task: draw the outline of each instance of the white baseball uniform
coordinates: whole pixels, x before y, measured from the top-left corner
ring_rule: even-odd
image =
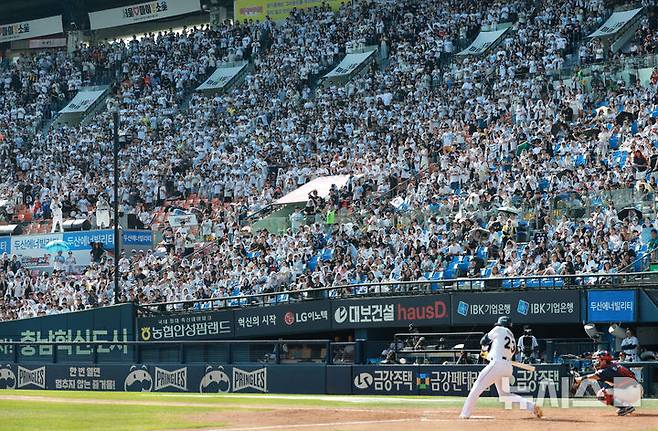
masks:
[[[626,362],[635,362],[639,360],[639,346],[638,348],[639,342],[636,336],[630,336],[632,337],[627,337],[622,340],[621,345],[621,349],[626,355]]]
[[[467,418],[471,416],[473,410],[480,395],[493,384],[495,384],[500,400],[514,403],[519,402],[521,407],[525,406],[528,411],[533,412],[535,405],[532,401],[526,399],[516,394],[510,393],[503,384],[503,378],[513,376],[511,360],[516,349],[515,337],[509,329],[502,326],[495,326],[487,335],[491,342],[488,356],[490,363],[481,371],[470,392],[462,408],[461,417]]]
[[[63,225],[63,219],[62,206],[60,202],[53,200],[51,209],[52,215],[52,227],[51,234],[57,231],[64,232]]]

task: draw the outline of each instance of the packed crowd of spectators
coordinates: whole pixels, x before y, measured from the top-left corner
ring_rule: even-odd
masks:
[[[64,102],[72,97],[83,84],[82,68],[80,63],[68,57],[64,50],[38,52],[32,55],[22,56],[14,62],[10,62],[6,57],[0,63],[0,127],[5,133],[13,131],[18,132],[16,138],[20,141],[25,136],[22,132],[26,130],[36,130],[43,120],[51,118],[53,111],[63,107]]]
[[[43,65],[37,75],[48,81],[48,71],[56,71],[65,100],[86,80],[100,76],[112,81],[111,98],[119,104],[121,115],[120,210],[161,231],[164,241],[152,250],[120,256],[121,299],[143,303],[294,290],[366,282],[489,276],[558,275],[629,270],[640,253],[656,246],[653,214],[625,216],[614,192],[631,190],[643,198],[657,187],[657,87],[614,83],[587,88],[579,78],[566,82],[552,81],[568,53],[577,54],[585,36],[611,13],[602,3],[568,0],[538,6],[524,2],[448,2],[428,7],[423,2],[353,3],[332,11],[326,7],[294,12],[284,23],[244,23],[146,35],[138,40],[107,42],[81,48],[74,56],[80,69],[72,75],[62,52],[42,54],[61,67]],[[59,127],[27,137],[13,117],[0,120],[0,149],[4,171],[0,189],[11,210],[3,214],[10,219],[16,207],[27,208],[32,219],[49,220],[54,196],[61,200],[66,217],[86,218],[98,226],[97,202],[114,202],[111,179],[111,117],[106,111],[80,126]],[[0,319],[19,318],[109,304],[114,301],[112,259],[106,254],[82,270],[64,267],[52,274],[35,274],[11,256],[0,258]],[[327,175],[349,175],[346,187],[334,187],[325,199],[314,196],[290,217],[290,228],[282,234],[250,231],[247,217],[312,179]],[[338,63],[345,52],[377,44],[382,58],[343,86],[317,85],[318,77]],[[243,84],[227,94],[193,94],[193,90],[220,62],[250,61],[252,67]],[[452,57],[484,26],[493,30],[510,21],[514,27],[504,42],[485,56],[456,60]],[[190,198],[196,207],[198,231],[171,225],[155,216]],[[11,79],[0,100],[18,107],[47,100],[13,86]],[[583,214],[558,208],[557,202],[574,201],[573,195],[592,196],[593,206]],[[642,27],[642,40],[655,40],[656,29]],[[637,54],[645,55],[656,47],[646,42]],[[8,67],[9,77],[25,69],[18,64]]]

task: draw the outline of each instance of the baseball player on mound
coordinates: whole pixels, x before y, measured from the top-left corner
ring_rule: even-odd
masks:
[[[598,351],[592,355],[593,365],[596,372],[582,377],[578,376],[574,379],[574,383],[577,387],[584,380],[588,380],[599,381],[603,387],[597,393],[597,398],[605,404],[616,407],[618,416],[625,416],[635,411],[634,404],[640,400],[642,396],[642,389],[638,382],[634,373],[627,368],[613,361],[612,357],[608,351]]]
[[[481,371],[466,400],[460,415],[461,419],[469,419],[480,395],[494,383],[500,398],[513,402],[517,402],[540,419],[543,415],[542,409],[533,402],[513,393],[506,392],[503,383],[503,378],[513,376],[511,361],[516,350],[515,338],[510,329],[512,325],[511,319],[505,315],[498,319],[495,327],[481,339],[480,343],[484,351],[488,346],[488,354],[489,364]]]

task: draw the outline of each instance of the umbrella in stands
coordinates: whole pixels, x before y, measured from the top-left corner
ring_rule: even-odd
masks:
[[[520,156],[523,152],[531,149],[532,147],[531,143],[527,141],[525,141],[517,147],[516,154],[518,156]]]
[[[589,128],[587,129],[581,130],[581,135],[586,138],[594,138],[598,136],[599,132],[600,132],[598,128]]]
[[[69,246],[68,243],[62,240],[55,240],[48,242],[45,247],[46,250],[51,253],[56,253],[60,251],[64,252],[69,250]]]
[[[499,207],[498,210],[498,212],[508,213],[511,214],[516,215],[520,214],[520,210],[517,209],[512,207]]]
[[[618,216],[620,220],[624,220],[628,218],[632,218],[634,216],[638,219],[636,220],[641,220],[642,218],[642,212],[636,208],[634,207],[627,207],[622,209],[618,212]]]
[[[470,234],[471,239],[478,241],[483,240],[483,241],[488,239],[490,232],[486,229],[479,227],[477,227],[469,231],[469,236]]]
[[[632,113],[625,111],[621,111],[616,117],[616,123],[620,125],[624,124],[625,120],[631,123],[636,120],[636,115]]]

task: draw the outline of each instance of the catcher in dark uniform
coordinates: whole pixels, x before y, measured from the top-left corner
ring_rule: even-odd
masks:
[[[634,404],[640,400],[642,395],[642,388],[633,372],[616,362],[613,362],[613,358],[608,351],[598,351],[592,357],[595,372],[585,376],[576,376],[574,380],[574,390],[578,387],[583,380],[587,380],[598,381],[602,388],[597,393],[597,398],[605,404],[616,407],[618,416],[625,416],[635,411]]]

